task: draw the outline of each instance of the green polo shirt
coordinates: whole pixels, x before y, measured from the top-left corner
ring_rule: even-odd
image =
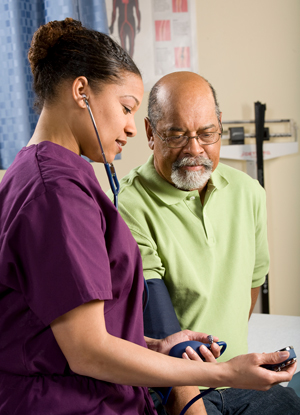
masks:
[[[214,335],[227,343],[227,349],[220,361],[228,359],[247,352],[248,317],[251,303],[251,288],[257,287],[263,284],[269,265],[269,259],[267,237],[266,203],[265,191],[258,182],[242,172],[220,163],[213,173],[209,182],[203,206],[201,203],[198,191],[183,191],[176,188],[159,176],[153,165],[153,155],[147,163],[133,170],[121,180],[121,190],[119,196],[119,211],[128,225],[139,246],[143,262],[144,275],[146,279],[161,278],[167,287],[177,316],[182,329],[188,329]]]

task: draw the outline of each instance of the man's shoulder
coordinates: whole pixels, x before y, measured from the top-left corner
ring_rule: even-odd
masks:
[[[143,174],[142,170],[145,165],[141,165],[133,169],[125,176],[120,180],[120,191],[119,195],[123,198],[136,193],[140,193],[142,185],[143,178]]]
[[[133,235],[138,242],[152,244],[152,240],[149,234],[149,221],[156,224],[157,212],[157,200],[153,196],[151,189],[151,175],[152,171],[147,170],[147,163],[133,169],[125,176],[120,181],[120,191],[118,196],[119,202],[118,206],[119,212],[127,224]],[[113,196],[110,190],[107,194],[110,199],[113,200]]]
[[[216,170],[222,175],[226,178],[234,180],[235,179],[242,179],[249,180],[247,179],[254,180],[250,176],[242,171],[228,165],[220,162],[218,165]]]
[[[222,163],[219,163],[217,169],[216,168],[216,173],[223,177],[229,184],[239,186],[239,187],[244,186],[251,187],[255,189],[260,188],[259,182],[255,179],[254,179],[246,173],[242,171]]]
[[[134,168],[126,175],[119,181],[120,187],[120,191],[118,196],[120,203],[120,209],[122,204],[122,206],[127,208],[134,205],[136,206],[144,203],[144,195],[146,192],[145,184],[146,178],[144,177],[144,173],[147,168],[147,163]],[[113,201],[113,195],[110,189],[107,193],[107,196]]]

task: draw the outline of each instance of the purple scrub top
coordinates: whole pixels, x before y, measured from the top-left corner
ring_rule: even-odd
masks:
[[[147,389],[108,383],[75,374],[70,370],[49,326],[53,320],[80,305],[95,299],[105,300],[105,318],[107,330],[110,334],[146,347],[143,335],[143,316],[142,306],[143,278],[141,258],[138,247],[124,221],[100,187],[90,163],[61,146],[47,141],[22,149],[5,175],[0,185],[0,413],[7,415],[77,415],[120,414],[124,415],[155,414]]]

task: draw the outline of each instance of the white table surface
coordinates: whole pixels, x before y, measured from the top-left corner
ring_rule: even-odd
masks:
[[[296,373],[300,371],[300,316],[287,316],[281,315],[259,314],[253,313],[249,321],[248,342],[249,353],[254,352],[273,352],[278,350],[287,346],[293,346],[295,350],[298,360]]]

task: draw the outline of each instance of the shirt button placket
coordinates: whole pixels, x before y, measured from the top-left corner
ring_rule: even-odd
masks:
[[[206,210],[204,207],[203,214],[203,219],[205,230],[206,230],[207,240],[208,245],[211,246],[215,244],[215,239],[212,226],[208,216],[206,212]]]

